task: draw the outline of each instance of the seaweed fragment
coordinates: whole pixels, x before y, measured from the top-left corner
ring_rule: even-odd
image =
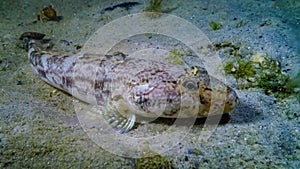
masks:
[[[225,48],[229,49],[230,56],[231,55],[237,56],[239,54],[240,46],[237,45],[232,43],[233,42],[225,41],[223,42],[222,42],[214,44],[214,46],[216,49],[217,50],[221,50],[219,49]]]
[[[237,45],[232,43],[233,42],[225,41],[223,42],[214,44],[214,47],[215,45],[216,49],[227,48],[232,48],[234,50],[239,50],[240,48],[241,47]]]
[[[291,79],[287,85],[292,88],[300,88],[300,70],[297,75]]]
[[[236,28],[239,28],[243,26],[243,20],[241,20],[236,24]]]
[[[176,2],[178,3],[171,3],[173,4],[169,3],[170,4],[163,3],[163,0],[150,0],[148,4],[143,11],[145,12],[154,13],[166,13],[171,11],[177,8],[179,4],[179,1]],[[154,17],[157,15],[153,14],[154,16],[149,15],[152,17]],[[167,2],[169,1],[164,1]]]
[[[214,21],[210,21],[209,24],[209,25],[212,29],[213,30],[219,30],[221,27],[222,26],[218,23]]]
[[[260,24],[260,27],[262,27],[266,26],[271,25],[272,22],[271,19],[268,19],[264,21]]]
[[[145,10],[145,11],[150,12],[161,12],[162,10],[162,4],[161,6],[162,0],[150,0],[150,2],[148,6]]]

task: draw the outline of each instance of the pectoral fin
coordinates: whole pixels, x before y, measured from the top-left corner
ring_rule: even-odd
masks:
[[[98,106],[98,110],[99,108],[101,113],[100,113],[105,120],[109,123],[109,125],[120,133],[125,133],[129,131],[134,126],[136,119],[135,115],[133,114],[127,116],[129,117],[124,117],[121,113],[117,112],[119,111],[110,104],[109,105],[103,106]]]

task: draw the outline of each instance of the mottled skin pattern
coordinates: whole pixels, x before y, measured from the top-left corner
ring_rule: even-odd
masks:
[[[62,90],[87,103],[105,106],[109,104],[114,107],[116,111],[126,117],[130,114],[133,114],[145,117],[159,117],[173,118],[177,117],[180,111],[180,117],[203,117],[207,116],[211,106],[212,92],[214,90],[216,96],[215,101],[219,102],[210,109],[215,114],[229,113],[235,106],[238,98],[235,92],[221,82],[214,78],[210,78],[205,71],[198,71],[193,73],[193,69],[180,65],[173,65],[150,60],[131,58],[127,58],[121,54],[103,56],[90,54],[76,53],[61,54],[53,51],[43,51],[39,44],[31,40],[29,46],[28,59],[35,74],[48,83]],[[210,84],[213,80],[216,84],[223,87],[224,91],[218,88],[212,90]],[[217,98],[222,95],[224,97]]]

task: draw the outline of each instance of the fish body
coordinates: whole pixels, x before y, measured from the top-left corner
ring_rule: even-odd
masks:
[[[81,100],[90,104],[106,106],[109,104],[114,107],[114,111],[125,117],[134,115],[153,118],[157,117],[174,118],[205,117],[212,114],[218,114],[229,113],[236,105],[238,98],[235,91],[220,81],[210,76],[204,71],[200,71],[180,65],[174,65],[160,62],[153,60],[133,58],[127,57],[120,53],[112,55],[102,55],[83,53],[63,53],[47,50],[43,50],[37,41],[29,41],[28,59],[34,73],[47,83],[68,93]],[[213,89],[211,85],[215,84],[222,87]]]

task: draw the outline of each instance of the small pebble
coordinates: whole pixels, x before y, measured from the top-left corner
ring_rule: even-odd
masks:
[[[193,153],[193,149],[189,148],[188,150],[188,154],[192,154]]]
[[[184,160],[187,161],[189,160],[187,155],[186,157],[185,155]]]

